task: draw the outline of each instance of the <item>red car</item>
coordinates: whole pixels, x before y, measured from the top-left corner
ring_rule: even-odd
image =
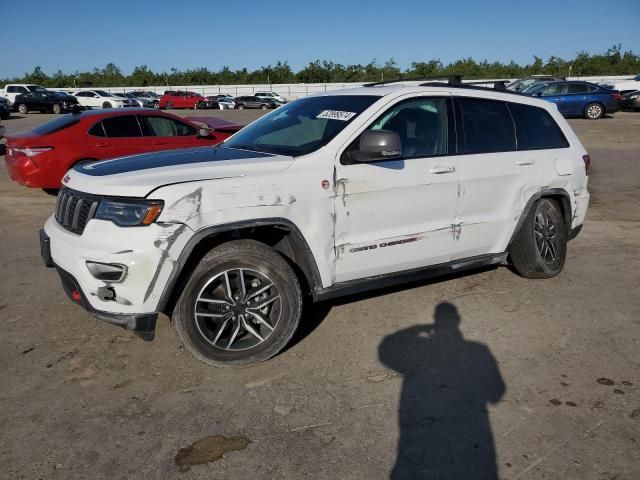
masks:
[[[162,109],[186,108],[193,109],[199,109],[210,108],[211,102],[206,98],[198,93],[187,91],[166,91],[159,101],[159,108]]]
[[[168,113],[147,109],[130,109],[121,110],[97,110],[65,115],[27,131],[7,135],[5,161],[9,174],[14,181],[29,187],[42,188],[46,191],[54,191],[60,188],[63,176],[70,168],[79,163],[163,150],[212,145],[216,145],[243,127],[212,117],[186,119]],[[208,128],[201,128],[193,122],[203,123]]]

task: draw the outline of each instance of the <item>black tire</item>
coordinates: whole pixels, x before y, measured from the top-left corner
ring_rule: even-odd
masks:
[[[60,189],[56,188],[43,188],[42,190],[47,194],[53,196],[57,196],[59,192]]]
[[[213,249],[202,259],[184,287],[173,313],[172,322],[179,338],[186,348],[198,359],[210,365],[223,366],[245,366],[266,360],[276,355],[289,343],[299,324],[303,302],[300,284],[296,275],[284,258],[265,244],[252,240],[238,240],[223,244]],[[254,319],[249,324],[259,335],[260,341],[251,347],[256,340],[244,326],[241,334],[233,335],[244,315],[247,319],[254,318],[247,314],[251,302],[263,301],[264,298],[249,296],[270,283],[272,287],[263,294],[276,299],[261,311],[270,323],[269,330]],[[196,301],[201,296],[214,297],[218,291],[218,298],[230,298],[226,291],[234,285],[237,292],[240,285],[248,281],[250,275],[261,276],[266,280],[262,283],[247,285],[244,301],[235,296],[231,307]],[[243,268],[245,282],[241,282],[238,275],[233,274]],[[207,318],[208,311],[217,316],[227,315],[226,320],[222,318]],[[228,272],[229,284],[223,283],[224,272]],[[205,316],[195,317],[196,308],[202,313],[204,308]],[[243,342],[250,346],[240,351]],[[235,349],[227,348],[235,340]]]
[[[168,102],[166,103],[164,108],[168,110],[168,109],[172,109],[173,107],[173,106],[172,102]]]
[[[62,108],[60,104],[54,104],[52,108],[54,114],[61,114],[62,112]]]
[[[239,104],[235,107],[238,109],[243,109],[245,108],[243,104]]]
[[[261,107],[261,109],[265,110],[269,108],[269,106],[265,104],[262,104]]]
[[[601,104],[597,103],[590,103],[585,107],[584,112],[584,117],[590,120],[596,120],[604,116],[605,112],[604,108]]]
[[[510,248],[510,255],[513,266],[522,277],[535,279],[555,277],[562,271],[566,258],[568,235],[567,227],[559,203],[549,198],[543,198],[536,203],[527,214]]]
[[[29,110],[28,109],[27,105],[22,103],[17,106],[17,111],[22,114],[27,114]]]
[[[112,106],[110,102],[104,102],[102,106],[102,108],[108,109],[113,107]]]
[[[160,109],[160,106],[158,101],[155,101],[153,104],[153,108],[156,109]]]

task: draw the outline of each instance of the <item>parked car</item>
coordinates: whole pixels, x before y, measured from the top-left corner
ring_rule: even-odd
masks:
[[[12,107],[16,96],[25,93],[37,91],[47,91],[46,88],[36,84],[8,84],[4,86],[2,95],[8,100],[10,108]]]
[[[236,104],[234,98],[228,95],[220,94],[219,95],[215,95],[215,101],[217,104],[219,109],[234,109]]]
[[[134,154],[173,149],[215,145],[240,129],[240,125],[219,121],[214,131],[202,128],[187,120],[168,113],[147,109],[132,109],[128,110],[98,110],[66,115],[41,125],[29,131],[11,134],[7,138],[6,166],[10,176],[15,181],[30,188],[57,189],[65,172],[77,164]]]
[[[598,119],[607,114],[613,114],[619,110],[621,98],[619,92],[610,90],[606,88],[592,83],[581,81],[562,81],[549,83],[538,89],[527,94],[555,103],[559,110],[565,117],[582,116],[588,119]]]
[[[640,91],[632,91],[621,96],[621,108],[626,109],[630,109],[633,111],[640,110]]]
[[[625,80],[609,81],[600,84],[605,87],[613,90],[617,90],[622,94],[628,93],[634,91],[640,90],[640,75],[636,75],[635,77]]]
[[[0,125],[0,140],[4,138],[5,134],[5,128],[1,123]],[[4,145],[0,147],[3,151],[5,150],[5,146]]]
[[[134,331],[152,340],[158,312],[167,312],[182,344],[197,358],[215,366],[250,364],[271,358],[288,344],[301,319],[303,299],[320,300],[428,277],[509,262],[524,278],[550,278],[563,271],[568,241],[579,233],[590,201],[587,186],[590,158],[571,128],[552,104],[522,95],[465,88],[387,84],[308,96],[280,107],[278,115],[264,115],[217,147],[158,153],[75,167],[65,176],[57,204],[41,233],[40,249],[46,266],[57,268],[65,291],[74,302],[103,319]],[[398,306],[398,316],[410,314]]]
[[[150,91],[132,91],[128,93],[138,99],[143,101],[145,107],[159,108],[159,102],[160,96],[154,92]]]
[[[113,93],[113,95],[120,98],[124,98],[130,100],[130,101],[134,106],[142,108],[146,107],[151,108],[153,107],[153,104],[145,104],[145,102],[140,99],[137,98],[133,95],[129,93],[121,92],[116,92],[118,93]]]
[[[211,104],[205,97],[197,93],[189,91],[165,91],[164,95],[159,100],[159,108],[164,109],[175,109],[182,108],[199,109],[210,108]]]
[[[234,99],[236,109],[273,109],[278,107],[278,104],[272,99],[261,98],[254,96],[239,96]]]
[[[254,93],[254,96],[265,99],[271,99],[281,104],[285,104],[288,102],[287,101],[283,96],[271,91],[262,91]]]
[[[73,95],[77,98],[80,105],[85,107],[94,108],[117,108],[136,107],[137,103],[132,102],[126,98],[116,96],[104,90],[86,90],[77,92]]]
[[[37,111],[45,113],[51,112],[57,114],[72,112],[81,108],[76,97],[59,92],[49,91],[34,91],[15,96],[13,108],[22,114],[26,114],[31,111]]]
[[[537,83],[542,82],[559,81],[563,81],[566,79],[563,77],[552,76],[546,75],[533,75],[526,77],[522,78],[508,84],[506,87],[509,90],[517,92],[521,92],[527,88]]]
[[[7,104],[3,103],[0,103],[0,119],[5,120],[9,118],[10,116],[10,109]]]

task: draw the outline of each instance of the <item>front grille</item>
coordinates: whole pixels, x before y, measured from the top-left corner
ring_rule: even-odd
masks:
[[[66,229],[76,234],[82,234],[89,220],[93,218],[99,203],[99,198],[67,188],[64,188],[60,190],[57,200],[55,211],[55,217],[58,223]]]

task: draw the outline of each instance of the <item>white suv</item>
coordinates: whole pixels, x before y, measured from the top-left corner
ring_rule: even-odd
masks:
[[[215,365],[246,364],[264,360],[278,353],[293,336],[301,317],[303,298],[321,300],[401,282],[508,262],[526,278],[550,278],[561,272],[565,261],[568,241],[580,231],[589,201],[587,182],[590,161],[585,149],[553,103],[518,95],[482,89],[424,85],[407,86],[370,86],[327,93],[297,100],[253,122],[220,145],[126,157],[77,166],[65,176],[55,211],[40,234],[44,263],[57,268],[68,296],[98,317],[152,339],[158,312],[168,313],[181,341],[197,358]]]

